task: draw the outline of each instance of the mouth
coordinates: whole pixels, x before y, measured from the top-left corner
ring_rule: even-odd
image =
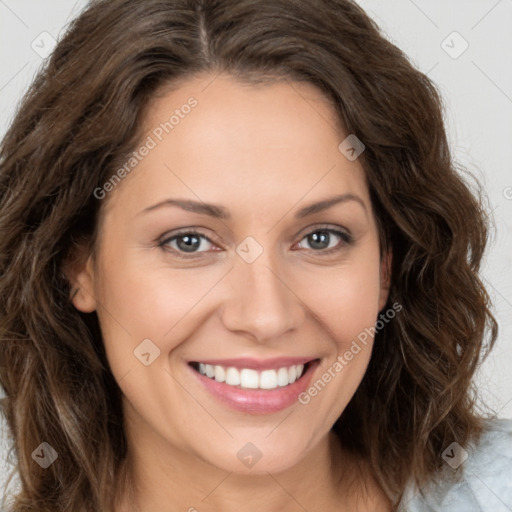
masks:
[[[237,366],[231,365],[210,364],[205,362],[201,362],[191,361],[189,364],[194,370],[203,376],[225,385],[239,389],[248,389],[271,390],[289,386],[300,379],[317,359],[297,364],[284,364],[281,366],[276,366],[278,362],[271,364],[267,363],[267,368],[259,370],[254,368],[254,364],[241,364],[237,362]]]
[[[260,361],[252,359],[189,361],[188,366],[192,374],[209,397],[214,398],[218,404],[240,412],[256,415],[276,413],[298,403],[300,394],[304,392],[310,384],[315,370],[320,365],[320,358],[315,359],[307,358],[280,358],[272,360]]]

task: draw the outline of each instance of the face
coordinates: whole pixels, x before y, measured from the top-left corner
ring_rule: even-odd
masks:
[[[388,297],[390,254],[380,258],[377,228],[360,159],[349,161],[337,147],[348,136],[338,124],[333,110],[314,86],[303,84],[245,85],[228,76],[198,76],[170,92],[162,93],[153,99],[145,119],[145,132],[134,168],[105,195],[96,253],[74,276],[80,289],[72,301],[79,310],[97,312],[111,369],[122,391],[127,425],[134,443],[141,443],[156,455],[164,450],[237,473],[279,471],[295,465],[324,439],[360,384],[370,358],[373,341],[371,337],[349,361],[344,356],[360,333],[374,325]],[[239,461],[255,450],[246,443],[254,445],[262,457],[252,469]],[[326,372],[331,374],[329,382],[317,387],[316,397],[307,392]],[[341,371],[335,364],[340,356],[345,362]]]

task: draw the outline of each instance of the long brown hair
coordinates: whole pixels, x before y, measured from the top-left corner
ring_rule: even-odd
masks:
[[[0,382],[7,395],[2,404],[11,434],[21,486],[12,511],[112,511],[120,468],[127,453],[120,390],[109,369],[96,314],[81,314],[70,303],[71,288],[63,270],[78,244],[94,242],[102,202],[93,193],[108,180],[137,145],[144,108],[158,89],[201,72],[228,73],[244,81],[275,80],[307,81],[318,87],[329,99],[347,132],[356,135],[367,147],[361,159],[368,181],[373,207],[377,217],[382,250],[392,247],[393,261],[389,304],[400,303],[404,309],[376,335],[371,362],[360,386],[334,428],[344,446],[368,461],[375,477],[396,505],[410,477],[421,484],[435,477],[442,463],[441,452],[454,440],[462,445],[481,433],[485,420],[476,411],[473,372],[497,338],[497,324],[490,310],[490,299],[478,275],[489,227],[480,189],[474,191],[451,156],[444,127],[442,100],[430,79],[414,68],[403,53],[383,37],[375,24],[353,0],[96,0],[73,23],[29,89],[0,148]],[[43,470],[30,455],[44,441],[58,450],[58,462]]]

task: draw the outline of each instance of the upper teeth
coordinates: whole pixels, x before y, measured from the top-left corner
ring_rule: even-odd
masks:
[[[301,377],[304,369],[304,364],[282,367],[276,370],[274,369],[264,370],[260,372],[253,369],[239,369],[232,367],[227,368],[222,366],[199,363],[199,371],[201,374],[214,379],[219,382],[224,382],[228,385],[254,389],[273,389],[279,386],[284,387],[294,382]]]

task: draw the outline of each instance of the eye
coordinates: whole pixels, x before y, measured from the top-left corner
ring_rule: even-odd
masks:
[[[191,228],[166,237],[158,242],[158,246],[165,250],[169,250],[182,258],[193,257],[198,253],[209,252],[209,245],[216,247],[214,243],[204,234]],[[309,232],[303,237],[299,243],[299,248],[304,241],[309,243],[314,252],[320,252],[323,254],[328,254],[342,250],[345,246],[353,244],[353,239],[351,235],[343,231],[331,228],[322,227],[319,227]],[[221,250],[217,248],[212,250],[215,251]],[[335,242],[338,237],[338,243]]]
[[[165,249],[169,248],[179,256],[183,257],[187,257],[186,253],[192,255],[198,252],[206,252],[198,249],[203,249],[210,244],[213,245],[210,239],[200,232],[192,230],[180,232],[164,239],[159,242],[158,246]],[[208,247],[206,247],[205,251],[208,251]]]
[[[302,240],[307,241],[315,252],[321,252],[329,254],[342,249],[346,246],[352,244],[353,241],[352,236],[345,232],[336,229],[328,228],[316,228],[316,229],[306,234]],[[336,237],[342,241],[337,243],[334,237]],[[300,241],[299,246],[304,242]]]

